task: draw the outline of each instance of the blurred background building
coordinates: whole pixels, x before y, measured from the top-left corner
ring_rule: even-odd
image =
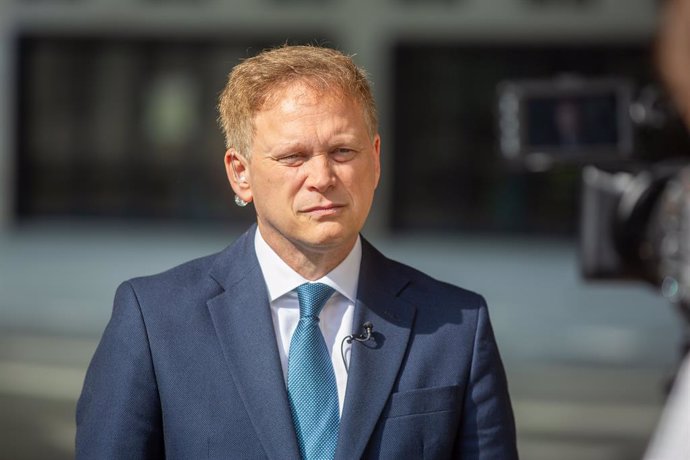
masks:
[[[125,278],[157,272],[188,259],[220,250],[249,225],[253,212],[234,207],[222,165],[223,141],[216,123],[215,101],[233,64],[263,48],[288,42],[325,44],[352,54],[371,73],[381,118],[383,177],[365,234],[389,255],[442,279],[482,292],[487,297],[513,394],[523,459],[640,459],[663,404],[664,386],[679,357],[680,325],[671,307],[651,288],[633,283],[585,283],[579,276],[577,235],[581,166],[565,165],[542,170],[516,167],[501,159],[497,146],[496,88],[503,80],[567,76],[626,78],[640,88],[656,81],[651,52],[658,7],[656,0],[4,0],[0,3],[0,396],[0,459],[70,459],[73,451],[74,407],[88,362],[109,316],[114,289]],[[688,149],[687,133],[673,128],[662,135],[639,132],[637,146],[642,155],[676,154]]]

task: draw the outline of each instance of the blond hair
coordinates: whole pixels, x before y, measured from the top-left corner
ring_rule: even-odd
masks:
[[[277,91],[293,83],[298,82],[319,93],[352,98],[359,103],[364,113],[365,120],[372,140],[378,131],[378,123],[375,103],[365,71],[355,65],[351,57],[332,49],[314,46],[285,46],[267,50],[238,64],[229,74],[227,83],[220,96],[218,105],[219,121],[225,137],[226,148],[234,148],[243,156],[249,160],[254,130],[254,116],[272,102]]]

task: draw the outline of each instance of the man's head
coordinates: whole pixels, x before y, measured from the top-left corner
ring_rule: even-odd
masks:
[[[364,74],[343,54],[332,50],[308,47],[285,47],[266,52],[245,61],[234,69],[221,99],[221,117],[228,139],[225,161],[227,177],[237,196],[247,202],[253,202],[261,235],[287,264],[309,279],[315,279],[324,274],[344,258],[353,246],[369,212],[380,175],[380,139],[377,133],[374,103]]]
[[[675,105],[687,126],[690,127],[690,0],[665,0],[663,4],[659,30],[657,38],[656,49],[657,66],[661,77],[669,91]]]
[[[219,100],[219,121],[225,136],[226,149],[234,148],[236,152],[248,159],[251,155],[251,145],[255,127],[254,118],[257,112],[274,103],[277,91],[295,82],[299,82],[324,95],[336,93],[355,100],[360,104],[372,139],[378,132],[378,122],[375,102],[364,70],[356,66],[350,57],[336,50],[313,46],[286,46],[265,51],[245,60],[233,68]]]

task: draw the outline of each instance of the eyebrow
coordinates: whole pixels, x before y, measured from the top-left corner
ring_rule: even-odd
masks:
[[[275,145],[269,150],[266,151],[267,154],[272,155],[281,154],[290,151],[295,152],[306,151],[310,151],[312,147],[309,147],[304,143],[300,141],[285,141]],[[325,144],[328,149],[330,149],[341,146],[345,144],[351,145],[360,148],[362,143],[355,134],[344,133],[334,134]]]
[[[284,142],[273,146],[270,150],[266,151],[270,155],[277,155],[289,152],[297,152],[307,150],[306,145],[300,142]]]

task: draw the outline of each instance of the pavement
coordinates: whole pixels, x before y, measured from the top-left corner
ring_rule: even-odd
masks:
[[[671,308],[650,288],[635,284],[584,283],[578,275],[576,243],[566,240],[522,239],[490,237],[416,235],[407,237],[373,237],[373,242],[386,254],[423,270],[436,277],[480,292],[486,296],[507,372],[516,416],[520,457],[527,460],[639,460],[658,419],[664,400],[664,388],[676,362],[681,329]],[[203,228],[64,225],[53,223],[25,227],[0,234],[0,460],[67,459],[73,457],[74,411],[85,371],[109,315],[115,288],[124,278],[157,272],[191,258],[220,250],[240,232]]]

